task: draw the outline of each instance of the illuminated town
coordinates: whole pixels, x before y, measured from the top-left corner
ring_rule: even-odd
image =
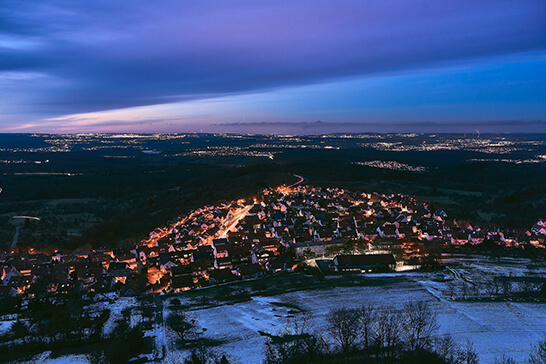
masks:
[[[299,264],[316,264],[317,260],[332,259],[341,254],[392,254],[397,263],[392,266],[380,266],[373,268],[388,271],[415,269],[432,259],[431,251],[441,251],[442,245],[473,245],[485,243],[524,249],[528,247],[545,248],[546,224],[540,220],[526,231],[490,229],[464,221],[451,219],[444,210],[430,211],[426,204],[420,203],[410,196],[369,193],[356,193],[343,189],[306,186],[294,186],[262,190],[252,201],[239,200],[202,207],[152,231],[139,245],[112,250],[102,249],[91,251],[85,247],[69,254],[57,253],[49,255],[33,251],[21,252],[17,249],[0,255],[2,266],[2,295],[20,295],[32,297],[37,285],[52,293],[66,294],[72,291],[97,292],[118,292],[123,295],[183,291],[236,280],[253,278],[281,272],[293,272]],[[344,267],[336,266],[332,271],[343,271]]]

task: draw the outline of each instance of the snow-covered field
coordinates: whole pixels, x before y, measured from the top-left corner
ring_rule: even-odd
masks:
[[[5,321],[0,321],[0,335],[2,335],[6,333],[10,330],[12,325],[15,321],[16,320],[7,320]]]
[[[87,356],[83,355],[71,355],[63,356],[55,358],[49,358],[51,352],[47,351],[36,356],[31,360],[27,362],[21,362],[21,364],[34,364],[38,363],[43,364],[90,364],[91,362]]]
[[[534,303],[494,302],[472,302],[452,301],[444,299],[441,291],[444,283],[431,282],[426,275],[419,276],[413,275],[414,280],[403,283],[397,283],[379,287],[342,287],[325,290],[302,291],[270,297],[255,297],[250,301],[237,304],[193,311],[202,327],[206,329],[205,336],[225,342],[217,348],[229,354],[240,363],[257,363],[261,362],[264,339],[257,331],[275,333],[282,328],[288,316],[308,315],[311,324],[319,333],[324,331],[325,316],[330,309],[342,307],[355,307],[369,303],[379,308],[400,308],[410,300],[426,300],[438,314],[441,333],[451,333],[456,341],[465,344],[467,340],[472,341],[482,363],[489,363],[505,354],[521,362],[526,361],[531,346],[541,339],[546,332],[546,305]],[[274,306],[274,302],[300,307],[305,313],[295,313],[293,308]]]

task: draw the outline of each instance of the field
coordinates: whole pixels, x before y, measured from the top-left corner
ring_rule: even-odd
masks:
[[[255,297],[250,301],[200,310],[193,311],[205,331],[205,337],[223,342],[218,348],[229,354],[240,363],[256,363],[261,361],[264,339],[258,331],[274,333],[281,329],[289,316],[307,315],[316,332],[323,333],[325,329],[322,324],[329,310],[341,307],[356,307],[369,302],[379,308],[400,308],[410,300],[428,301],[438,315],[442,333],[451,333],[459,343],[465,344],[468,339],[473,343],[482,363],[489,363],[505,354],[519,361],[525,360],[530,350],[530,346],[542,338],[546,331],[543,324],[546,320],[546,305],[539,303],[492,302],[462,302],[446,300],[442,292],[445,288],[442,283],[430,282],[428,275],[418,274],[411,274],[406,281],[399,282],[381,287],[342,287],[323,290],[303,291],[269,297]]]

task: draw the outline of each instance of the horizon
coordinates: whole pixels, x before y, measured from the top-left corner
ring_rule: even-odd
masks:
[[[196,126],[200,130],[172,131],[103,131],[37,132],[16,131],[10,132],[0,131],[1,135],[94,135],[98,134],[113,135],[123,135],[186,134],[208,135],[219,134],[246,135],[292,135],[309,136],[370,134],[383,135],[400,134],[405,135],[409,134],[428,135],[432,134],[449,135],[467,134],[486,135],[497,135],[501,134],[512,135],[546,134],[546,122],[541,121],[520,123],[516,122],[492,123],[443,124],[430,122],[410,124],[384,124],[378,125],[367,123],[328,123],[318,121],[305,123],[236,123],[216,124]],[[528,128],[522,130],[522,124]]]

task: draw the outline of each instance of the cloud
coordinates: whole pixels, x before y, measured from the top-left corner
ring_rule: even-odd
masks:
[[[0,101],[14,113],[51,116],[126,108],[254,92],[282,87],[303,85],[380,73],[403,72],[453,64],[482,57],[546,49],[546,3],[541,0],[426,1],[386,0],[365,1],[291,0],[263,1],[197,2],[167,0],[152,2],[143,0],[75,2],[71,1],[7,0],[0,7],[0,80],[3,73],[42,74],[47,76],[22,83],[12,79],[0,83],[0,92],[14,91],[8,100]]]

